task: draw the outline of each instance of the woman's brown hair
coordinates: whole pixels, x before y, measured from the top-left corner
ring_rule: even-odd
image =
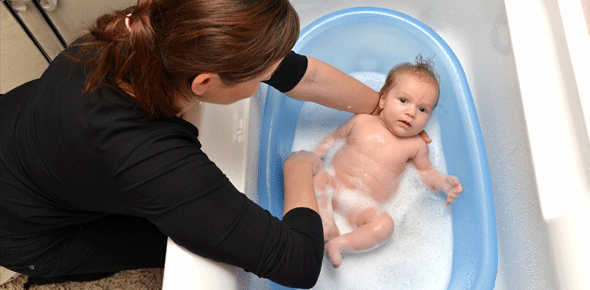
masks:
[[[84,93],[89,93],[104,85],[116,87],[122,82],[131,85],[133,94],[140,106],[148,112],[150,117],[175,115],[181,109],[177,106],[179,98],[190,99],[196,97],[191,89],[192,80],[201,73],[217,73],[225,84],[230,85],[249,80],[260,75],[269,67],[285,56],[294,46],[299,34],[299,19],[294,9],[287,0],[139,0],[136,7],[107,14],[99,18],[86,35],[75,41],[73,45],[81,47],[77,53],[70,57],[79,63],[90,65],[93,69],[88,75]],[[125,22],[128,14],[129,30]]]

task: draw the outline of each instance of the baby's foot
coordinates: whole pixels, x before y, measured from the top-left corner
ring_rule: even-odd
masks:
[[[334,268],[338,268],[341,264],[342,263],[342,259],[340,249],[340,244],[336,238],[335,240],[331,240],[327,242],[326,246],[326,250],[330,261],[333,265]]]

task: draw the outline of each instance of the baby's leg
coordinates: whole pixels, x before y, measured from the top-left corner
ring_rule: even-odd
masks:
[[[324,231],[324,240],[327,241],[339,236],[339,230],[335,222],[332,202],[333,192],[334,190],[332,177],[324,170],[314,175],[314,188],[318,204],[320,217],[321,217]]]
[[[382,244],[392,235],[394,228],[394,224],[393,220],[387,213],[372,207],[357,210],[352,212],[349,216],[349,220],[353,226],[357,227],[353,231],[339,236],[329,241],[326,245],[326,250],[332,263],[335,268],[339,267],[342,262],[341,252],[358,252],[370,250]]]

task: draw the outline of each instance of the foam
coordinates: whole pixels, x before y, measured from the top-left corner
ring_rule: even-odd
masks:
[[[391,238],[378,248],[362,253],[343,253],[343,262],[339,269],[333,269],[331,263],[325,258],[319,280],[314,289],[427,289],[432,290],[447,289],[452,271],[453,244],[451,207],[443,205],[447,197],[443,194],[435,192],[425,187],[413,165],[409,164],[403,177],[397,193],[391,200],[384,204],[384,208],[394,220],[395,229]],[[299,115],[294,137],[292,151],[303,150],[313,150],[333,131],[350,118],[352,114],[331,109],[312,103],[305,103]],[[435,114],[425,129],[433,141],[429,145],[431,163],[441,172],[446,173],[446,167],[440,139],[440,128]],[[385,75],[371,72],[358,72],[351,75],[378,91],[385,81]],[[335,220],[342,234],[351,230],[342,216],[335,214]],[[331,165],[331,158],[343,142],[330,147],[325,160],[327,166]]]

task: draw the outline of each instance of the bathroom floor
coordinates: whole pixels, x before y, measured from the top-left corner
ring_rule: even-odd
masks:
[[[122,271],[110,277],[91,282],[80,283],[76,282],[72,282],[39,286],[34,287],[35,290],[63,290],[61,289],[76,290],[92,289],[94,290],[119,289],[134,290],[132,289],[143,290],[158,290],[162,288],[163,273],[163,269],[156,269],[149,269]],[[22,275],[7,283],[0,286],[0,290],[24,290],[24,284],[27,280],[26,276]]]
[[[48,63],[32,42],[28,39],[26,34],[15,19],[14,19],[3,5],[0,8],[0,94],[4,94],[15,87],[23,83],[38,77],[48,65]]]
[[[47,67],[48,63],[14,18],[10,14],[4,6],[0,4],[0,94],[3,94],[24,83],[39,77]],[[111,277],[87,283],[77,283],[73,282],[40,286],[35,287],[36,290],[43,290],[66,289],[70,290],[95,289],[162,289],[163,269],[144,269],[142,270],[135,270],[123,271]],[[19,290],[24,289],[23,285],[27,280],[27,276],[21,275],[7,283],[0,285],[1,290]],[[35,26],[29,25],[30,30]]]

